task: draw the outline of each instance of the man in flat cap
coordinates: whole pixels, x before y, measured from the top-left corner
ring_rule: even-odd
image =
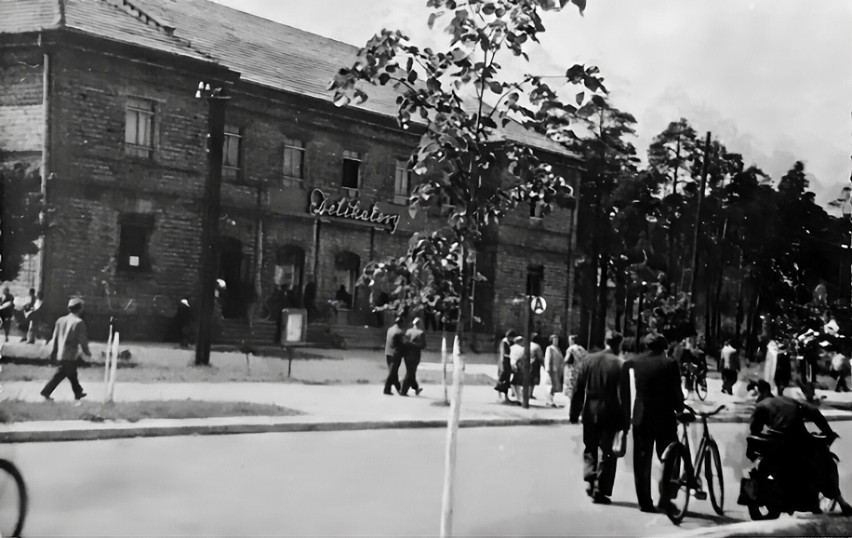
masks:
[[[77,365],[78,348],[80,348],[87,359],[91,359],[86,326],[80,315],[83,309],[84,303],[80,298],[72,298],[67,305],[69,313],[56,321],[52,341],[51,360],[58,360],[60,365],[56,373],[40,393],[47,400],[52,400],[51,395],[60,382],[66,378],[70,381],[76,400],[83,399],[86,395],[78,380]]]
[[[647,351],[625,361],[625,374],[628,378],[632,369],[635,377],[635,398],[632,417],[634,448],[634,477],[638,503],[642,512],[656,512],[651,495],[651,474],[653,453],[660,457],[669,443],[677,440],[677,426],[676,413],[682,412],[684,405],[679,365],[676,360],[666,355],[668,344],[664,335],[653,333],[646,336],[644,341]],[[625,414],[629,416],[631,399],[629,383],[622,383],[622,403],[625,407]],[[660,498],[661,507],[671,500]]]

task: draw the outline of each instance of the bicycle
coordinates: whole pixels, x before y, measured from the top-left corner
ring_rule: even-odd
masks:
[[[672,442],[663,453],[663,471],[660,488],[662,496],[661,503],[666,514],[675,525],[679,524],[684,517],[689,503],[690,493],[694,490],[695,499],[704,500],[708,497],[699,474],[703,467],[711,504],[716,514],[723,515],[724,495],[724,482],[721,458],[718,446],[709,433],[707,418],[721,412],[726,406],[721,404],[715,411],[707,413],[699,413],[687,405],[686,412],[678,414],[678,422],[683,425],[681,440]],[[694,461],[692,460],[687,426],[699,416],[703,426],[703,432]],[[682,507],[678,507],[676,500],[681,490],[683,494]]]
[[[0,459],[0,537],[17,537],[21,534],[27,512],[28,502],[27,490],[21,474],[17,468],[10,460]]]
[[[699,399],[699,400],[704,401],[708,394],[708,387],[706,375],[707,371],[692,363],[687,363],[684,368],[684,383],[685,387],[688,392],[695,392]]]

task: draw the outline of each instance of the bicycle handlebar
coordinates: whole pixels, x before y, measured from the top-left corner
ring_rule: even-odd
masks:
[[[705,418],[713,416],[719,413],[727,407],[723,404],[718,407],[718,408],[711,412],[698,412],[696,411],[688,405],[684,404],[684,408],[694,415],[699,416],[697,417]]]

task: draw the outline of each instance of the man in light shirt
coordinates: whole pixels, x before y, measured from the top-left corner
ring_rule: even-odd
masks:
[[[78,380],[77,365],[78,348],[82,350],[85,357],[91,360],[86,324],[80,317],[84,304],[80,298],[72,298],[68,304],[68,315],[59,318],[56,322],[52,340],[51,360],[58,360],[60,365],[56,373],[40,393],[46,400],[51,401],[51,395],[62,380],[66,378],[70,381],[76,400],[82,400],[86,395]]]

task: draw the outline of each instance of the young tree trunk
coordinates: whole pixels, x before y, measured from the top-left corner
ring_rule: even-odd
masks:
[[[598,289],[598,319],[594,337],[595,343],[599,347],[603,348],[607,324],[608,290],[607,281],[608,283],[608,272],[609,258],[606,246],[605,244],[601,254],[600,269],[600,277]]]

